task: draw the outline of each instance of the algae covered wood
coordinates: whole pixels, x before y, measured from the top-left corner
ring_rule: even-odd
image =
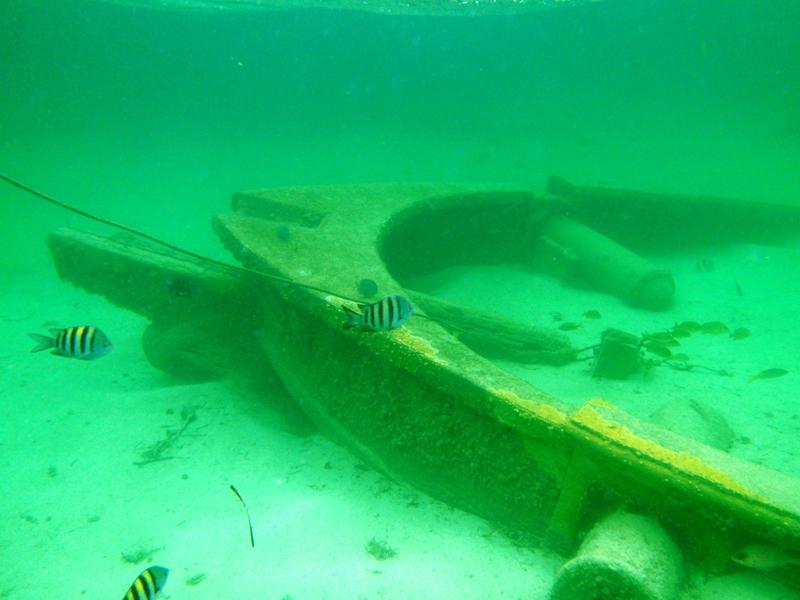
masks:
[[[500,370],[467,348],[434,321],[414,319],[401,329],[376,335],[343,330],[342,300],[313,292],[265,287],[265,306],[268,331],[263,347],[293,397],[322,429],[382,470],[453,504],[527,531],[543,531],[558,496],[559,471],[550,460],[543,461],[531,454],[527,438],[549,440],[559,435],[557,424],[565,417],[555,400]],[[290,277],[304,277],[302,281],[343,294],[353,294],[357,280],[368,275],[384,294],[404,291],[383,265],[376,235],[398,208],[427,201],[453,189],[424,186],[333,186],[312,189],[262,191],[249,197],[243,214],[217,216],[214,226],[228,248],[247,266]],[[322,213],[317,226],[308,227],[308,219],[296,217],[301,211],[285,206],[296,202]],[[275,215],[289,226],[289,236],[275,236],[277,222],[253,215]],[[525,411],[509,403],[505,396],[530,399]],[[553,444],[548,454],[564,453],[563,445]],[[234,205],[241,208],[244,201],[240,193]]]
[[[250,276],[221,272],[126,240],[60,230],[51,236],[50,247],[61,276],[169,326],[187,312],[199,319],[225,308],[253,315],[261,329],[256,348],[262,359],[250,365],[256,376],[269,363],[297,404],[325,431],[381,470],[457,506],[531,534],[547,533],[564,552],[573,547],[579,530],[619,502],[658,517],[694,562],[720,567],[734,543],[755,541],[773,544],[792,554],[800,551],[800,503],[797,480],[740,460],[634,418],[602,401],[591,402],[572,414],[557,399],[507,373],[472,350],[434,320],[414,319],[398,330],[373,335],[344,329],[343,298]],[[213,225],[225,244],[247,267],[314,284],[344,295],[357,294],[357,283],[364,275],[374,280],[382,294],[405,292],[387,265],[398,263],[383,243],[397,215],[420,214],[461,196],[484,206],[495,202],[500,214],[520,215],[519,194],[483,190],[468,194],[458,187],[375,185],[276,189],[238,195],[236,214],[218,216]],[[417,247],[404,246],[403,264],[410,269]],[[177,300],[171,279],[188,277],[192,285],[180,285]],[[491,235],[501,235],[503,228],[493,226]]]
[[[109,237],[63,227],[51,233],[48,242],[59,276],[93,293],[102,294],[113,303],[143,315],[152,321],[145,331],[142,340],[143,350],[152,365],[178,378],[196,381],[215,379],[246,370],[250,375],[258,364],[259,379],[274,389],[277,381],[256,349],[255,334],[258,330],[259,301],[255,287],[247,276],[177,254],[123,233]]]
[[[254,288],[241,276],[141,241],[127,233],[107,236],[66,228],[53,231],[48,238],[48,246],[55,259],[55,263],[59,276],[93,293],[102,294],[113,303],[132,310],[154,321],[171,321],[185,319],[194,314],[219,313],[221,308],[230,313],[243,314],[251,311],[256,299]]]
[[[704,246],[725,243],[754,243],[775,244],[787,239],[800,238],[800,203],[772,202],[682,194],[669,194],[610,188],[575,185],[559,177],[552,176],[547,183],[547,193],[565,203],[571,215],[588,225],[638,250],[655,248],[664,249],[691,246]]]
[[[498,191],[442,194],[423,202],[400,208],[380,233],[378,244],[382,260],[400,282],[412,282],[425,274],[456,266],[502,264],[552,275],[575,287],[590,287],[600,292],[618,296],[630,305],[651,310],[663,310],[673,303],[675,284],[671,275],[617,242],[572,218],[561,203],[549,201],[525,191]]]
[[[800,552],[800,480],[743,460],[647,422],[642,422],[603,400],[592,400],[572,414],[567,426],[573,433],[575,456],[591,462],[594,473],[585,473],[585,481],[602,482],[606,490],[613,490],[620,498],[635,499],[636,506],[647,506],[649,512],[660,517],[694,561],[716,570],[726,566],[734,541],[741,545],[753,540],[765,539],[792,552]]]
[[[422,308],[425,313],[447,329],[463,343],[483,356],[508,360],[524,363],[533,363],[563,365],[575,360],[576,353],[567,336],[559,331],[520,323],[454,304],[414,290],[410,295],[416,305]]]
[[[670,273],[653,265],[649,261],[606,236],[573,219],[554,214],[543,223],[540,236],[532,251],[538,265],[547,260],[568,264],[570,268],[563,274],[566,281],[579,279],[585,281],[595,290],[618,296],[631,306],[653,310],[664,310],[672,306],[676,286]]]
[[[564,549],[573,542],[582,515],[590,514],[604,503],[589,490],[602,488],[675,523],[673,531],[707,531],[707,541],[694,549],[693,558],[725,546],[730,533],[719,534],[720,521],[741,537],[764,535],[755,523],[768,523],[770,538],[792,548],[800,542],[800,508],[787,490],[785,478],[773,478],[774,472],[711,451],[653,427],[647,427],[625,414],[588,405],[569,419],[556,400],[512,377],[471,351],[432,321],[413,321],[404,329],[384,336],[338,335],[329,331],[337,350],[323,355],[327,370],[307,369],[308,353],[292,356],[288,349],[268,349],[293,387],[324,425],[365,446],[380,463],[399,470],[408,481],[455,504],[494,518],[535,532],[547,520],[550,534]],[[261,234],[272,230],[272,224],[245,216],[222,216],[216,226],[226,243],[247,265],[260,264],[284,275],[302,273],[312,276],[316,285],[335,285],[340,276],[336,264],[368,265],[386,293],[402,289],[385,265],[411,270],[416,262],[422,271],[430,267],[421,257],[439,260],[438,266],[465,258],[442,255],[444,244],[433,251],[418,240],[412,250],[386,234],[397,218],[408,220],[409,213],[429,211],[431,229],[447,225],[432,218],[435,214],[452,218],[453,191],[384,189],[394,199],[361,223],[354,222],[357,207],[381,197],[374,188],[315,188],[316,199],[330,193],[330,203],[317,227],[301,227],[292,254],[273,254],[261,243]],[[508,471],[519,460],[521,465],[537,464],[528,474],[540,478],[541,487],[528,488],[530,505],[541,511],[541,498],[548,496],[546,516],[537,525],[522,512],[497,511],[496,496],[510,493]],[[499,191],[496,197],[484,192],[457,197],[467,198],[465,211],[476,202],[485,213],[520,217],[524,212],[513,193]],[[347,399],[331,399],[330,383],[342,381],[336,371],[354,366],[360,381],[346,384]],[[337,300],[323,297],[317,308],[295,320],[301,322],[329,315],[337,326]],[[482,481],[488,463],[464,458],[486,455],[486,444],[505,450],[492,455],[503,477]],[[261,191],[257,197],[266,206],[291,202],[292,190]],[[478,218],[464,223],[492,238],[509,231]],[[425,393],[410,404],[404,403],[405,384],[412,377],[425,386]],[[502,245],[476,249],[466,259],[500,260]],[[525,458],[495,437],[501,430],[506,443],[517,438],[530,453]],[[454,481],[435,477],[437,470],[446,473],[457,464],[466,469]],[[335,256],[328,256],[328,241],[346,238]],[[362,201],[339,202],[341,193],[362,197]],[[309,329],[304,335],[328,339],[327,335]],[[383,431],[395,431],[403,429],[399,437],[383,437]],[[470,426],[456,415],[468,411]],[[428,470],[430,456],[437,456],[434,470]],[[696,522],[698,514],[706,517],[708,526]],[[395,454],[397,441],[407,451]],[[510,249],[510,261],[518,255],[518,249]],[[516,237],[524,241],[526,232],[518,230]],[[559,495],[554,508],[550,491]],[[363,415],[378,417],[363,422]]]

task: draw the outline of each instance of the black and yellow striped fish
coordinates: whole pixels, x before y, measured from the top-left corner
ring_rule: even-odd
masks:
[[[52,349],[52,354],[65,357],[75,358],[83,360],[93,360],[101,357],[110,352],[113,346],[107,336],[100,330],[92,326],[82,325],[59,329],[50,329],[51,336],[42,335],[33,333],[28,334],[39,344],[31,350],[35,352]]]
[[[349,319],[344,328],[356,327],[364,331],[384,331],[398,328],[406,322],[413,314],[413,308],[411,304],[405,297],[398,295],[389,295],[374,303],[360,306],[362,312],[358,313],[346,307],[343,308],[348,314]]]
[[[159,566],[151,566],[143,571],[135,580],[123,598],[123,600],[153,600],[158,592],[163,588],[166,582],[169,571],[167,568]]]

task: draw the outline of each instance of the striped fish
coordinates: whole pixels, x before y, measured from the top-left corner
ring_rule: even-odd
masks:
[[[158,592],[163,588],[166,582],[169,571],[168,569],[160,566],[151,566],[143,571],[136,579],[130,587],[123,599],[124,600],[153,600]]]
[[[389,295],[374,303],[360,306],[361,312],[357,312],[345,307],[344,308],[348,315],[348,321],[344,328],[358,328],[363,331],[383,331],[397,328],[404,324],[413,314],[413,308],[411,304],[405,297],[397,295]]]
[[[50,329],[51,335],[49,336],[32,333],[28,334],[39,344],[31,350],[37,352],[52,349],[52,354],[65,357],[75,358],[83,360],[93,360],[101,357],[110,352],[113,346],[107,336],[100,330],[92,326],[82,325],[60,329]]]

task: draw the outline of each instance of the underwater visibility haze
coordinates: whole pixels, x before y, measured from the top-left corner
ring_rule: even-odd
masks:
[[[796,305],[800,290],[800,5],[790,0],[758,1],[350,0],[6,0],[0,10],[0,359],[0,478],[0,600],[52,597],[348,599],[800,599],[800,336]]]

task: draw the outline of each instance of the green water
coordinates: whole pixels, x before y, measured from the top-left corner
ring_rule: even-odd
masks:
[[[11,2],[4,5],[2,46],[3,81],[0,146],[6,170],[90,208],[109,206],[117,218],[189,241],[208,238],[207,215],[218,209],[232,190],[281,184],[373,180],[491,180],[539,186],[551,172],[593,183],[783,199],[796,198],[799,121],[797,105],[798,68],[797,9],[795,3],[613,2],[527,15],[473,19],[394,18],[364,13],[304,11],[235,13],[150,11],[90,2]],[[16,225],[3,218],[3,235],[15,235]]]
[[[516,15],[473,17],[391,16],[353,11],[177,11],[95,2],[6,0],[0,10],[0,171],[82,208],[216,258],[232,260],[210,229],[210,216],[228,210],[233,191],[284,185],[365,182],[496,182],[540,193],[552,173],[583,184],[797,204],[800,200],[800,8],[796,1],[609,1]],[[242,558],[226,547],[212,548],[181,566],[183,551],[203,536],[205,514],[230,520],[208,524],[211,529],[243,526],[226,486],[235,473],[253,489],[285,477],[265,466],[280,451],[290,457],[274,463],[313,464],[325,476],[328,454],[335,468],[360,474],[358,461],[335,445],[265,409],[249,385],[195,388],[176,385],[148,365],[138,344],[147,321],[57,280],[45,242],[48,232],[65,225],[100,232],[108,231],[5,186],[0,189],[0,283],[7,289],[0,310],[3,337],[2,468],[0,598],[99,597],[98,588],[118,596],[146,564],[127,564],[119,555],[145,546],[175,570],[168,597],[293,598],[523,598],[546,598],[553,566],[505,541],[480,546],[494,534],[470,515],[451,523],[447,508],[425,499],[427,532],[441,525],[464,569],[444,574],[431,555],[420,554],[384,584],[371,571],[391,571],[392,561],[344,566],[335,562],[337,539],[343,556],[362,556],[373,531],[383,538],[395,526],[373,521],[354,538],[353,527],[335,528],[336,504],[314,514],[318,479],[309,475],[290,499],[276,500],[265,488],[262,506],[271,505],[273,556]],[[707,365],[734,370],[736,377],[700,381],[681,375],[602,384],[587,392],[585,365],[572,365],[563,373],[538,366],[500,363],[503,368],[578,407],[591,395],[604,395],[638,417],[648,418],[664,397],[702,397],[725,415],[738,435],[735,455],[799,477],[796,437],[800,338],[796,326],[798,247],[771,249],[746,245],[701,249],[679,249],[654,258],[682,281],[678,307],[662,316],[639,312],[630,318],[613,298],[584,291],[576,293],[503,267],[451,273],[428,285],[439,296],[546,326],[554,310],[576,319],[587,309],[599,309],[607,319],[570,335],[577,346],[594,342],[605,324],[654,331],[684,319],[721,320],[753,329],[751,346],[700,344],[693,350]],[[203,488],[187,497],[170,495],[176,481],[156,485],[126,471],[134,453],[161,434],[182,407],[233,406],[259,469],[241,453],[228,462],[216,459],[242,438],[209,415],[209,470]],[[113,358],[86,364],[28,355],[27,333],[70,319],[81,322],[97,315],[116,332]],[[402,512],[415,493],[370,473],[366,480],[324,483],[366,513],[384,511],[395,524],[416,518]],[[104,471],[95,481],[75,466],[80,456],[103,454],[103,447],[115,448]],[[747,376],[775,366],[791,371],[780,380],[747,384]],[[123,435],[130,417],[132,447],[119,447],[99,434],[119,428]],[[143,488],[131,519],[124,514],[125,487]],[[185,510],[192,515],[183,534],[164,531]],[[62,477],[83,483],[74,489],[48,473],[52,465]],[[717,269],[701,274],[695,264],[709,257]],[[210,575],[194,587],[184,581],[200,571]],[[225,577],[234,564],[246,564],[248,573]],[[734,297],[733,281],[745,287],[744,299]],[[509,581],[497,580],[496,573],[510,569]],[[450,543],[424,539],[419,547]],[[158,532],[147,527],[157,511]],[[53,425],[65,418],[67,433]]]

